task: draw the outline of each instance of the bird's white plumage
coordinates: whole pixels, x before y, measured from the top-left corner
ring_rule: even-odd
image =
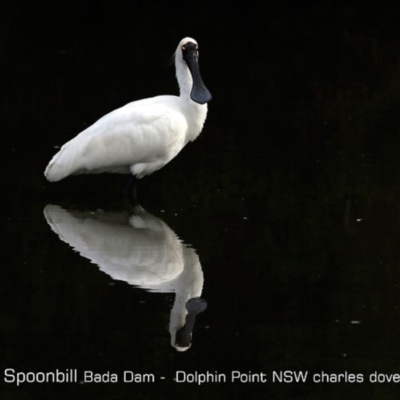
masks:
[[[84,257],[90,260],[104,272],[116,280],[121,280],[152,291],[173,291],[170,282],[180,275],[184,269],[183,244],[165,222],[148,213],[138,205],[135,209],[135,214],[130,216],[125,212],[106,212],[102,211],[88,212],[67,211],[58,206],[48,204],[44,211],[45,218],[55,233]]]
[[[193,248],[184,244],[165,222],[147,212],[140,206],[135,207],[135,214],[130,216],[125,212],[86,211],[80,212],[71,210],[67,211],[56,205],[47,205],[44,210],[44,215],[51,228],[59,237],[63,241],[69,244],[83,257],[88,259],[113,279],[123,281],[150,291],[164,293],[172,292],[176,294],[174,304],[171,310],[169,327],[172,346],[181,351],[189,349],[176,346],[176,333],[185,323],[187,313],[186,304],[190,299],[200,297],[203,289],[204,279],[199,257]]]
[[[193,84],[193,79],[187,64],[183,58],[181,49],[183,45],[189,42],[197,44],[195,40],[190,38],[183,38],[179,44],[175,56],[176,75],[180,90],[180,96],[174,96],[164,95],[132,102],[107,114],[63,146],[50,162],[45,171],[46,178],[50,181],[58,181],[72,174],[109,172],[130,173],[140,178],[159,169],[173,159],[189,141],[195,140],[202,130],[207,114],[207,104],[199,104],[193,101],[190,96]]]

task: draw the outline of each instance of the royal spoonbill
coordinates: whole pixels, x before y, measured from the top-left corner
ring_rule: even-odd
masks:
[[[197,315],[206,309],[208,303],[201,297],[204,281],[204,277],[199,257],[192,247],[184,244],[165,222],[144,210],[140,205],[134,205],[130,212],[123,211],[109,212],[98,210],[93,212],[87,211],[65,210],[56,205],[47,205],[44,210],[45,217],[52,230],[65,242],[73,248],[82,256],[98,266],[100,270],[112,278],[152,292],[165,293],[175,293],[175,299],[170,315],[169,329],[171,337],[171,344],[177,351],[185,351],[191,347],[193,331]]]
[[[195,140],[202,130],[207,114],[207,102],[213,98],[201,79],[198,61],[199,57],[198,44],[194,39],[187,37],[180,41],[175,53],[176,76],[180,91],[180,96],[164,95],[132,102],[107,114],[61,147],[60,151],[52,158],[45,171],[45,175],[48,180],[54,182],[74,174],[110,172],[131,174],[137,178],[141,178],[161,168],[175,157],[189,141]]]

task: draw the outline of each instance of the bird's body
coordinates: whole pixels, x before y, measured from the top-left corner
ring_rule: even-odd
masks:
[[[174,304],[171,311],[169,327],[172,346],[179,351],[185,351],[190,347],[196,314],[205,309],[206,303],[201,297],[204,280],[202,268],[198,255],[192,246],[186,245],[166,223],[148,212],[137,204],[127,212],[65,210],[55,205],[47,205],[44,210],[44,216],[53,231],[83,257],[98,265],[99,269],[115,280],[123,281],[151,292],[176,294]]]
[[[139,178],[158,170],[174,158],[189,141],[195,140],[202,130],[207,114],[207,103],[212,97],[202,82],[198,69],[198,59],[197,44],[193,39],[185,38],[180,42],[175,55],[176,74],[180,89],[180,96],[159,96],[133,102],[111,112],[100,119],[62,147],[50,162],[45,171],[46,178],[50,181],[58,181],[70,175],[84,173],[97,173],[106,172],[131,174]]]

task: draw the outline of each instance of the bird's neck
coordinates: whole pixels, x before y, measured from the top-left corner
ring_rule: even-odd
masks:
[[[181,61],[177,61],[176,64],[176,75],[179,86],[180,92],[180,97],[186,99],[190,99],[190,95],[192,88],[193,84],[193,80],[190,72],[189,69],[185,63]]]
[[[191,100],[190,96],[193,85],[193,81],[192,76],[185,62],[176,59],[176,76],[178,81],[180,92],[181,106],[184,111],[184,116],[190,124],[186,133],[186,139],[185,143],[195,140],[202,130],[207,114],[207,104],[201,105]]]

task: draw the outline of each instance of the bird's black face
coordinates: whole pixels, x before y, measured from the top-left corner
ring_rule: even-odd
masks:
[[[197,62],[198,62],[198,55],[199,57],[198,49],[198,45],[192,42],[188,42],[182,46],[182,55],[184,60],[188,63],[192,58],[192,61]]]
[[[196,43],[188,42],[183,45],[181,49],[183,58],[187,64],[192,76],[193,81],[193,85],[192,90],[190,96],[193,101],[200,104],[204,104],[211,100],[212,98],[211,94],[205,86],[202,80],[200,73],[198,59],[199,59],[198,46]]]

